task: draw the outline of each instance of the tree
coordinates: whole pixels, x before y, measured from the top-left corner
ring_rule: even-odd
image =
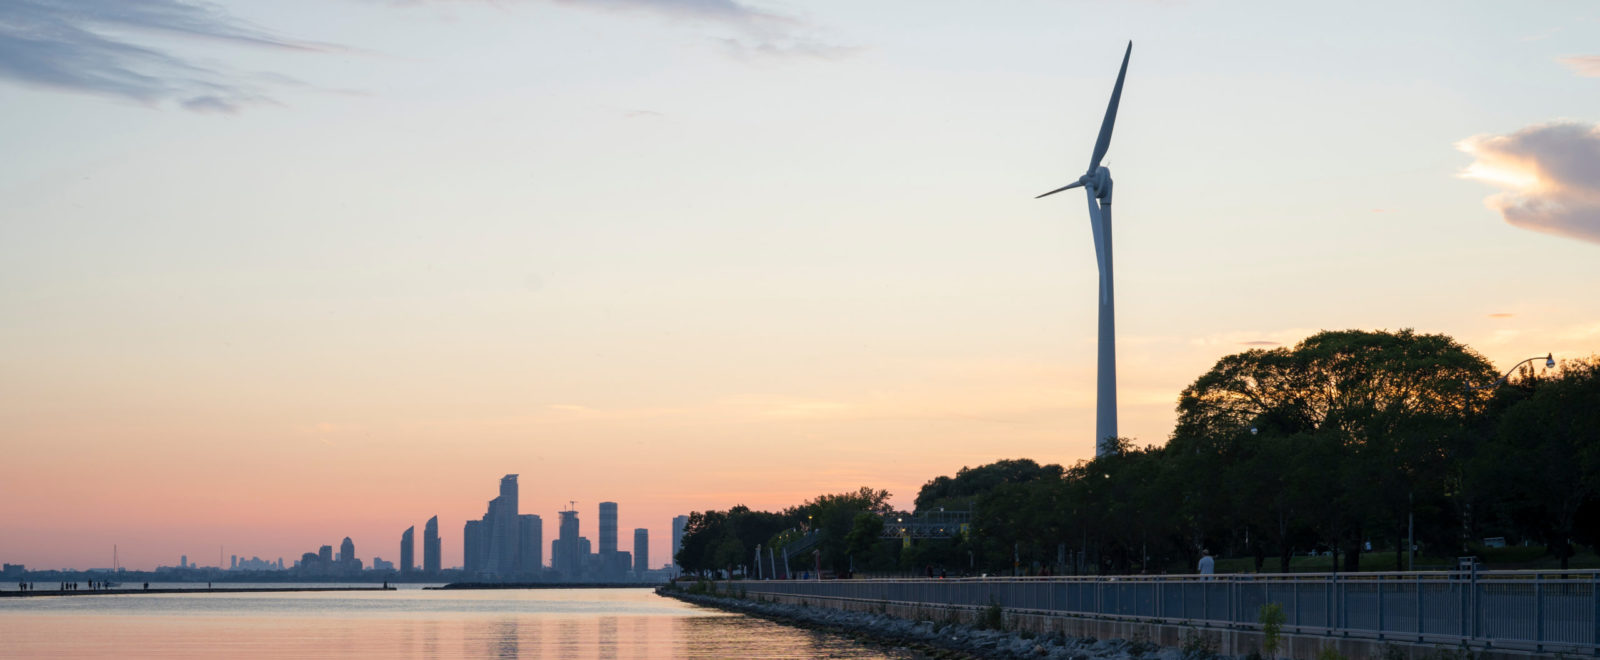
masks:
[[[1564,361],[1560,377],[1538,384],[1530,395],[1510,405],[1500,417],[1483,458],[1487,462],[1483,470],[1485,487],[1493,490],[1495,498],[1528,535],[1541,539],[1566,570],[1573,552],[1570,542],[1580,531],[1575,524],[1581,511],[1600,494],[1600,361],[1592,357],[1586,360]]]
[[[891,514],[893,509],[888,503],[889,491],[862,487],[853,492],[820,495],[804,504],[786,511],[785,515],[797,522],[802,521],[821,536],[818,546],[823,564],[830,567],[839,575],[849,571],[850,551],[848,537],[854,526],[857,514],[865,512],[880,516]]]
[[[994,490],[1003,484],[1029,482],[1039,479],[1052,478],[1059,479],[1064,473],[1063,466],[1052,464],[1042,466],[1030,459],[1007,459],[973,468],[965,467],[958,471],[955,477],[939,476],[926,483],[921,489],[915,501],[916,511],[924,511],[943,505],[964,504]]]
[[[1223,358],[1181,394],[1173,442],[1183,447],[1225,447],[1252,428],[1269,439],[1307,435],[1335,443],[1334,463],[1320,466],[1341,475],[1340,484],[1321,496],[1334,505],[1316,525],[1323,538],[1346,549],[1346,570],[1358,569],[1361,543],[1368,531],[1394,530],[1398,538],[1418,487],[1433,487],[1445,479],[1452,444],[1466,437],[1464,420],[1474,402],[1482,398],[1467,386],[1493,378],[1494,372],[1481,356],[1444,335],[1417,334],[1410,330],[1393,331],[1321,331],[1290,349],[1253,350]]]

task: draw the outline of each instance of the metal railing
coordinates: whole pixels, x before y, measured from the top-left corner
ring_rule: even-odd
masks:
[[[1467,571],[1329,574],[1262,574],[999,578],[746,581],[739,584],[748,594],[781,594],[837,600],[976,608],[998,605],[1007,611],[1149,621],[1217,628],[1257,629],[1261,606],[1278,602],[1285,616],[1283,632],[1453,645],[1600,654],[1600,571]]]

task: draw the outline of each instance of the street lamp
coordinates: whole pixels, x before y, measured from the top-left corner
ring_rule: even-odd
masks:
[[[1473,391],[1492,388],[1500,385],[1506,382],[1511,374],[1523,365],[1541,358],[1536,356],[1522,360],[1515,365],[1502,376],[1493,382],[1485,385],[1479,386],[1468,385],[1467,390]],[[1553,368],[1557,365],[1553,359],[1553,353],[1549,353],[1544,357],[1546,369]]]
[[[1503,375],[1491,383],[1479,386],[1469,385],[1466,388],[1469,392],[1495,388],[1507,381],[1510,375],[1525,364],[1538,360],[1541,357],[1535,356],[1523,360],[1517,363]],[[1408,512],[1408,564],[1414,564],[1415,547],[1414,530],[1414,524],[1411,514]],[[1543,357],[1546,369],[1554,368],[1556,364],[1553,358],[1553,353],[1548,353]],[[1467,535],[1467,526],[1464,520],[1462,533],[1464,548]],[[1408,509],[1410,506],[1412,494],[1408,494]],[[1413,570],[1415,566],[1408,566]]]

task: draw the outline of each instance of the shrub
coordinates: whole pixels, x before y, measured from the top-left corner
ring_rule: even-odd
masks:
[[[1182,657],[1186,660],[1210,660],[1217,657],[1217,641],[1203,632],[1191,628],[1184,636],[1181,644]]]
[[[1262,650],[1267,657],[1275,657],[1281,642],[1281,631],[1286,618],[1281,604],[1274,602],[1270,602],[1261,606],[1258,616],[1263,631]]]
[[[991,604],[983,610],[978,622],[978,627],[982,629],[1005,630],[1005,621],[1003,608],[996,602],[991,599]]]

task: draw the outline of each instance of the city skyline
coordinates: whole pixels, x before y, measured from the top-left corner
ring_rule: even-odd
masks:
[[[142,567],[227,553],[289,559],[343,537],[394,560],[401,532],[436,514],[440,567],[461,566],[465,521],[482,519],[486,479],[521,473],[520,510],[548,517],[547,549],[566,503],[577,500],[587,537],[600,544],[598,502],[621,503],[615,530],[648,529],[653,563],[669,558],[673,516],[742,504],[767,511],[867,485],[907,509],[924,481],[1009,457],[1068,465],[1093,456],[1096,272],[1082,212],[1031,199],[1082,168],[1106,108],[1108,77],[1129,40],[1137,42],[1106,166],[1116,171],[1118,430],[1139,445],[1166,442],[1180,391],[1225,354],[1293,343],[1322,329],[1411,329],[1454,336],[1503,370],[1529,356],[1584,357],[1600,348],[1600,189],[1600,50],[1590,37],[1600,18],[1593,2],[1296,5],[1266,2],[1009,3],[999,8],[904,2],[361,2],[353,0],[146,1],[140,13],[86,0],[0,6],[0,110],[0,367],[1,562],[53,567]]]

